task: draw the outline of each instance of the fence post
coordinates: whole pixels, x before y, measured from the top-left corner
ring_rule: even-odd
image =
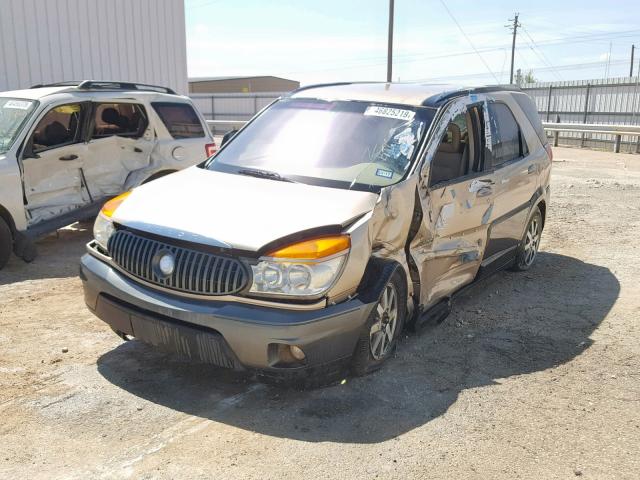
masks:
[[[548,93],[547,110],[546,121],[548,122],[550,118],[550,111],[552,95],[552,87],[550,84]]]
[[[620,153],[621,145],[621,135],[619,135],[621,134],[615,135],[614,149],[614,153]]]
[[[554,147],[557,147],[559,142],[559,132],[557,129],[554,133]],[[560,123],[560,116],[558,115],[556,115],[556,123]]]
[[[214,101],[214,97],[215,96],[211,95],[211,120],[215,120],[215,114]]]
[[[589,82],[586,87],[586,91],[584,109],[583,124],[587,124],[588,110],[589,100],[591,84]],[[585,133],[582,133],[581,138],[581,147],[584,147],[585,139]]]

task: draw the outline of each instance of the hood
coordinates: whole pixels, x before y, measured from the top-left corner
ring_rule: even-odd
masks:
[[[126,226],[151,233],[214,246],[254,251],[273,241],[308,229],[338,224],[343,225],[352,219],[373,210],[378,197],[376,193],[354,191],[284,182],[212,171],[193,167],[148,183],[135,189],[117,209],[112,217],[114,221]]]

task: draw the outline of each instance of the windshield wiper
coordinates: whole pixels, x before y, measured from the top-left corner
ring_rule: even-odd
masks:
[[[237,171],[238,174],[257,177],[258,178],[262,178],[293,183],[298,183],[293,180],[285,177],[276,172],[272,172],[267,170],[251,169],[242,169]]]

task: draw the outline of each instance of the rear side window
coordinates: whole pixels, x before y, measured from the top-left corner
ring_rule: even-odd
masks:
[[[528,153],[523,141],[523,136],[512,112],[504,103],[489,103],[488,109],[490,121],[492,152],[492,158],[491,167],[495,167],[505,163],[522,157]]]
[[[512,95],[525,114],[530,123],[534,129],[542,144],[545,145],[548,141],[536,107],[533,101],[528,95],[521,93],[513,93]]]
[[[184,138],[198,138],[206,136],[204,130],[199,118],[191,105],[182,103],[158,102],[151,103],[164,124],[173,138],[179,139]]]
[[[91,138],[96,139],[112,136],[120,136],[134,138],[138,138],[142,136],[147,126],[146,114],[143,106],[131,103],[102,103],[95,106],[93,117],[93,128]]]

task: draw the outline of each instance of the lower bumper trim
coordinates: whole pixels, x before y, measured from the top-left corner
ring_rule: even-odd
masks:
[[[172,319],[155,314],[151,316],[141,311],[136,310],[104,295],[99,295],[95,314],[115,330],[134,337],[139,340],[166,352],[175,353],[186,357],[190,360],[235,370],[240,370],[244,369],[220,333],[210,329],[199,328],[195,326],[183,324]]]

